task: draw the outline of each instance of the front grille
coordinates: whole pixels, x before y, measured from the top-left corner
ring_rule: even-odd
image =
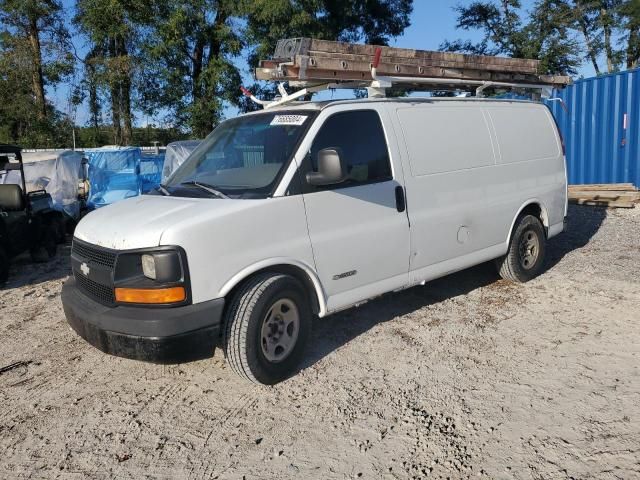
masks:
[[[91,298],[106,306],[111,306],[115,304],[115,300],[112,277],[116,262],[117,252],[93,245],[81,242],[74,239],[72,246],[72,263],[74,276],[76,280],[78,288]],[[86,272],[82,269],[89,267]]]
[[[116,259],[116,253],[97,247],[91,246],[74,241],[72,245],[72,254],[76,254],[76,255],[99,265],[110,268],[114,268]]]
[[[114,291],[113,288],[93,281],[85,276],[80,272],[74,271],[74,277],[79,288],[88,295],[99,302],[105,305],[113,305],[115,301]]]

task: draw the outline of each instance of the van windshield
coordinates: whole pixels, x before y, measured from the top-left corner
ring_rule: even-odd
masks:
[[[226,121],[220,124],[169,178],[161,188],[171,196],[238,198],[265,198],[270,195],[281,172],[288,163],[305,131],[312,120],[313,113],[304,111],[286,112],[279,112],[250,115]]]

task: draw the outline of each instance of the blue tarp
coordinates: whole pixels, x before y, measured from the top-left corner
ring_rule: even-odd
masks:
[[[139,175],[142,152],[140,148],[136,147],[110,148],[105,146],[104,148],[87,150],[85,154],[89,161],[88,170],[88,176],[90,184],[90,193],[86,204],[91,208],[98,208],[123,199],[137,196],[142,193],[142,180]]]
[[[140,175],[142,193],[146,193],[156,188],[161,183],[162,177],[163,167],[165,160],[165,153],[160,153],[158,154],[149,154],[141,156],[140,167]]]

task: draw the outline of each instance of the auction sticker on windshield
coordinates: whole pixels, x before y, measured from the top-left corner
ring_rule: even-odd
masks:
[[[270,125],[274,126],[275,125],[282,125],[299,126],[303,125],[307,118],[307,116],[303,115],[276,115],[273,119]]]

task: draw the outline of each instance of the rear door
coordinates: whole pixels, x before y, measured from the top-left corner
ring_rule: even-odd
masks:
[[[402,204],[402,172],[393,132],[384,128],[382,118],[387,114],[380,106],[372,105],[358,111],[344,106],[321,113],[308,135],[309,142],[306,146],[308,152],[300,170],[309,231],[317,271],[328,297],[328,310],[332,311],[407,284],[409,264],[409,226],[407,214]],[[320,149],[339,148],[348,165],[350,180],[340,185],[317,187],[307,184],[305,179],[306,172],[317,169],[317,154]]]

